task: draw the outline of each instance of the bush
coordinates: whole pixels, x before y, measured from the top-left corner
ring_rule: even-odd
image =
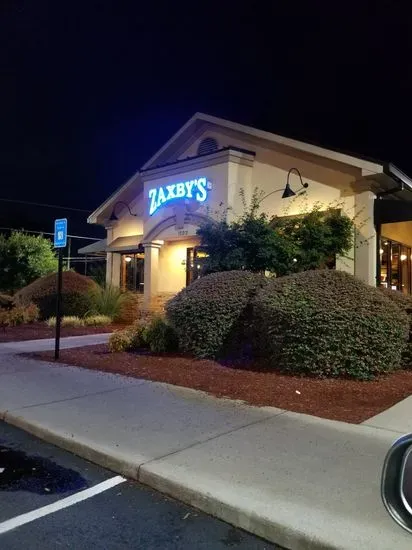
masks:
[[[146,329],[144,330],[143,337],[152,352],[157,353],[176,352],[178,349],[178,338],[174,329],[161,317],[157,317],[152,319]]]
[[[64,327],[75,327],[75,328],[79,327],[83,327],[85,324],[83,319],[77,316],[63,316],[61,320],[61,326]]]
[[[409,323],[409,335],[408,342],[403,353],[402,360],[403,366],[407,368],[412,368],[412,296],[408,294],[403,294],[402,292],[396,291],[383,287],[379,287],[383,294],[395,304],[403,311],[407,314]]]
[[[110,352],[122,352],[131,350],[132,340],[132,336],[129,330],[123,330],[121,331],[117,331],[111,334],[108,343],[108,347]]]
[[[408,333],[407,315],[378,289],[367,285],[347,273],[331,270],[320,270],[306,272],[271,280],[258,292],[253,302],[253,340],[256,352],[267,360],[270,366],[288,372],[332,377],[345,376],[360,379],[369,379],[380,373],[389,372],[399,367]]]
[[[84,318],[84,324],[87,326],[104,326],[112,324],[112,320],[111,316],[98,314],[99,315],[89,315]]]
[[[90,295],[92,303],[90,314],[103,315],[111,317],[112,319],[118,316],[126,297],[125,293],[120,290],[120,288],[110,285],[108,285],[104,288],[97,286],[91,290]]]
[[[77,316],[63,316],[61,319],[61,326],[64,327],[81,327],[85,326],[85,320]],[[46,322],[46,323],[48,327],[53,328],[56,326],[56,317],[50,317]]]
[[[0,308],[5,309],[11,309],[13,306],[13,297],[9,295],[1,293],[0,294]]]
[[[63,273],[62,298],[62,315],[67,316],[78,316],[82,317],[92,309],[92,304],[91,291],[97,287],[96,283],[91,279],[77,273],[68,271]],[[46,319],[52,316],[55,312],[56,306],[57,274],[51,274],[36,280],[16,293],[15,298],[16,305],[27,305],[32,302],[39,307],[41,319]]]
[[[175,331],[178,337],[180,349],[193,353],[198,357],[216,357],[225,353],[236,335],[241,336],[243,329],[243,321],[246,315],[248,303],[258,287],[263,285],[265,281],[263,276],[244,271],[229,271],[213,274],[200,278],[179,293],[166,304],[166,318]]]
[[[37,307],[33,304],[29,304],[27,307],[19,306],[9,310],[2,310],[1,320],[0,324],[3,326],[17,326],[23,324],[32,323],[38,320],[39,315],[39,311]]]
[[[109,349],[111,352],[128,351],[132,351],[147,347],[146,335],[147,323],[144,321],[138,320],[131,326],[121,331],[117,331],[112,334],[109,339]]]

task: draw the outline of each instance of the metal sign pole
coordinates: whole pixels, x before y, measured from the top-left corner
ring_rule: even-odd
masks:
[[[57,286],[56,309],[56,315],[55,338],[55,360],[59,359],[60,347],[61,318],[61,305],[62,283],[63,259],[63,249],[59,247],[58,254],[58,263]]]
[[[55,220],[54,244],[55,248],[58,248],[58,263],[57,284],[56,307],[55,345],[55,360],[59,359],[60,349],[61,316],[62,286],[63,258],[63,250],[67,244],[67,218]]]

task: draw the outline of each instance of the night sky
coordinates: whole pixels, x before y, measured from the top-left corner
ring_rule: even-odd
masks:
[[[352,7],[350,2],[277,2],[178,2],[107,1],[59,2],[4,0],[0,9],[0,165],[0,198],[21,199],[93,210],[149,158],[197,110],[296,138],[393,162],[412,177],[411,137],[412,63],[412,16],[393,5],[399,2],[358,2],[364,7]],[[0,223],[51,230],[54,215],[68,215],[77,231],[90,235],[97,232],[81,223],[88,214],[11,206],[0,201]]]

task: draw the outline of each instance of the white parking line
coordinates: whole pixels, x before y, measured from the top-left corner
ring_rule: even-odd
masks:
[[[45,506],[27,513],[15,517],[0,523],[0,534],[2,534],[16,528],[63,509],[85,500],[114,487],[119,484],[127,480],[121,476],[116,476],[85,490]]]

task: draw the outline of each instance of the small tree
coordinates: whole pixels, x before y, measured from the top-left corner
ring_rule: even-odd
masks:
[[[29,284],[36,279],[52,272],[57,271],[57,260],[51,242],[47,239],[41,236],[28,235],[23,232],[14,232],[8,237],[0,233],[0,290],[9,292],[13,292]]]
[[[204,273],[234,270],[248,270],[254,272],[269,271],[279,276],[301,271],[326,267],[335,256],[345,254],[352,246],[354,227],[353,221],[337,209],[327,209],[323,211],[319,207],[298,216],[278,217],[269,218],[267,214],[259,212],[262,194],[255,189],[249,207],[246,203],[243,191],[241,193],[244,209],[244,213],[238,220],[228,223],[225,216],[218,222],[210,220],[198,229],[198,234],[201,239],[201,246],[207,249],[209,256],[205,261]]]

